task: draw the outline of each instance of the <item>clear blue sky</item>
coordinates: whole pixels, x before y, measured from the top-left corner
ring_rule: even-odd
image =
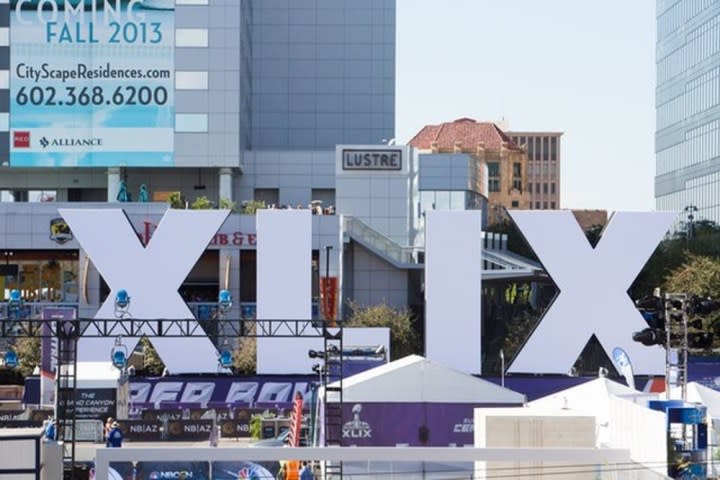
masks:
[[[397,53],[396,130],[398,143],[406,143],[422,126],[467,117],[490,122],[505,117],[513,130],[562,130],[561,207],[615,210],[654,210],[654,178],[655,0],[397,0]]]

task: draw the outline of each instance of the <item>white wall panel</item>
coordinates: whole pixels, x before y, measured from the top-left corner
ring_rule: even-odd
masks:
[[[309,320],[312,314],[311,297],[312,225],[311,210],[257,210],[257,320]],[[257,338],[257,374],[282,373],[310,373],[312,364],[307,355],[308,348],[322,348],[322,340],[315,338]]]
[[[426,217],[425,288],[426,312],[425,342],[426,346],[426,358],[466,373],[481,373],[481,278],[482,262],[481,211],[427,211]]]

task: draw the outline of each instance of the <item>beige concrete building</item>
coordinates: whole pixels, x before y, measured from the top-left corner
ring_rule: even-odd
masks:
[[[560,197],[561,141],[562,132],[507,131],[507,134],[515,144],[526,150],[528,162],[527,190],[530,194],[530,209],[561,209]]]
[[[531,196],[526,187],[529,183],[528,170],[528,158],[525,150],[521,148],[504,132],[496,124],[489,122],[481,122],[468,118],[463,118],[437,125],[428,125],[422,128],[408,144],[423,152],[436,153],[461,153],[468,154],[487,167],[488,195],[488,223],[492,224],[503,218],[505,209],[530,209]]]

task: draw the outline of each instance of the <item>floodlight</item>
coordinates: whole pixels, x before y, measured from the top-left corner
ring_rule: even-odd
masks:
[[[12,350],[10,350],[5,353],[4,358],[4,363],[7,368],[15,368],[17,367],[19,362],[18,361],[17,353]]]
[[[124,372],[127,365],[128,351],[126,346],[122,342],[122,337],[117,337],[111,351],[111,360],[114,366],[120,370]]]
[[[218,299],[218,304],[220,309],[223,313],[229,311],[232,307],[233,303],[232,298],[230,291],[224,289],[219,292]]]

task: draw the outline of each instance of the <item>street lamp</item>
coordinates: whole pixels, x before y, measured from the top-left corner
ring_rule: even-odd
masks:
[[[687,236],[686,236],[688,244],[694,235],[694,218],[695,220],[694,212],[698,211],[697,207],[693,205],[689,205],[684,208],[684,211],[688,213],[687,220],[688,218]]]

